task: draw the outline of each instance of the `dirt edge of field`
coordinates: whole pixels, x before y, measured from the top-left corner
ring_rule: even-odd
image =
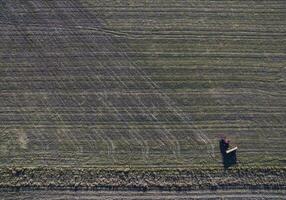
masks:
[[[215,168],[201,169],[197,168],[173,169],[151,169],[113,168],[115,169],[99,168],[74,168],[68,167],[62,168],[56,167],[52,168],[46,167],[36,167],[31,168],[25,167],[0,167],[0,191],[41,190],[121,190],[144,191],[156,190],[167,191],[181,191],[202,190],[235,189],[257,189],[286,190],[286,167],[244,168],[238,168],[226,170]]]

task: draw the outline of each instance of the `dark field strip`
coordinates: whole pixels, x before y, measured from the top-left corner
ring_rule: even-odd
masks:
[[[149,199],[160,200],[171,200],[176,199],[180,200],[201,199],[251,199],[255,200],[260,199],[285,199],[285,194],[286,195],[284,191],[266,190],[228,190],[208,191],[202,190],[204,191],[188,192],[142,192],[118,191],[114,192],[102,191],[93,192],[87,191],[76,191],[78,192],[70,191],[32,191],[10,192],[3,192],[2,194],[4,199],[10,200],[31,199],[42,199],[57,200],[61,199],[80,200],[106,200],[128,200],[132,199],[145,200]]]
[[[33,191],[11,192],[6,192],[2,193],[4,199],[10,200],[31,199],[42,199],[57,200],[61,199],[80,200],[100,200],[104,199],[113,200],[128,200],[132,199],[145,200],[149,199],[160,200],[171,200],[176,199],[180,200],[201,199],[261,199],[284,199],[286,193],[282,191],[260,190],[230,190],[208,191],[202,190],[204,191],[190,192],[132,192],[128,191],[104,192],[101,191],[95,192],[82,191],[78,192],[70,191]]]
[[[115,167],[119,165],[170,167],[183,166],[198,166],[221,167],[221,161],[218,145],[218,139],[223,132],[239,148],[238,157],[240,166],[277,166],[281,167],[285,165],[286,92],[285,71],[286,57],[286,5],[284,1],[214,1],[206,0],[182,1],[168,0],[148,1],[136,0],[118,1],[80,0],[46,1],[42,0],[32,1],[9,0],[0,2],[0,166],[16,165],[29,166],[107,166]]]
[[[126,191],[133,192],[140,191],[151,192],[155,190],[163,192],[164,191],[181,192],[181,194],[190,191],[196,193],[205,190],[205,195],[211,192],[216,193],[222,190],[228,190],[229,194],[238,195],[237,190],[243,190],[258,194],[260,191],[261,197],[267,195],[263,192],[269,189],[269,194],[273,192],[281,195],[285,193],[285,168],[277,168],[273,167],[263,168],[250,167],[246,168],[239,168],[226,171],[216,168],[164,168],[144,168],[131,169],[127,167],[123,168],[104,169],[99,167],[97,168],[73,168],[57,167],[53,168],[41,167],[28,168],[14,167],[5,168],[1,167],[0,172],[1,178],[0,182],[1,190],[1,195],[8,195],[17,192],[22,195],[27,192],[47,192],[51,190],[62,193],[74,191],[113,191],[122,192]]]

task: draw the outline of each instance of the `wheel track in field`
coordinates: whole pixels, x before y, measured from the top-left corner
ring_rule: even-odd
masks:
[[[177,113],[175,114],[180,117],[182,121],[187,121],[188,123],[192,121],[191,120],[187,118],[186,117],[186,116],[181,114],[182,110],[180,110],[177,106],[173,104],[172,100],[165,94],[160,91],[160,87],[154,82],[153,82],[147,74],[143,71],[135,67],[134,63],[129,64],[137,70],[143,75],[141,76],[145,78],[145,79],[147,83],[151,86],[154,91],[158,91],[158,95],[159,93],[161,97],[165,101],[168,106],[168,110],[171,112]],[[164,128],[163,130],[168,141],[176,141],[172,145],[176,147],[173,153],[176,155],[176,154],[180,152],[180,145],[175,136],[170,133],[169,130]],[[136,137],[140,137],[139,141],[143,141],[143,144],[139,142],[138,143],[143,146],[142,147],[146,149],[145,155],[148,155],[149,150],[148,149],[148,143],[145,143],[144,139],[138,134],[134,133],[136,134],[135,139],[136,140],[138,141]],[[208,138],[207,138],[200,133],[200,134],[196,135],[204,142],[207,143]],[[120,116],[122,114],[116,110],[115,106],[111,105],[108,107],[111,107],[115,109],[116,113]],[[130,58],[129,58],[127,54],[123,53],[127,59],[131,62],[132,62]],[[61,117],[60,113],[59,115],[58,113],[58,117],[60,121],[64,121]],[[123,81],[119,80],[122,84],[123,86],[124,84],[127,90],[128,88],[124,83]],[[141,102],[143,106],[144,110],[148,110],[146,106]],[[108,37],[110,43],[112,46],[112,39]],[[60,84],[64,85],[64,82],[59,81],[58,84]],[[193,129],[195,127],[190,126],[190,129]],[[115,73],[113,77],[116,76],[120,79]],[[155,120],[157,121],[156,117],[154,116]],[[164,143],[163,139],[160,141]],[[125,126],[128,126],[127,122]],[[83,12],[78,12],[81,13],[85,13]],[[92,79],[90,82],[92,83]],[[73,139],[71,138],[71,140],[75,140]],[[113,45],[112,48],[114,48]],[[115,148],[110,148],[113,149]]]
[[[182,112],[173,102],[169,96],[163,93],[159,85],[154,82],[150,77],[150,76],[146,74],[143,70],[140,70],[137,66],[128,55],[128,54],[121,50],[126,49],[127,49],[131,52],[135,52],[127,45],[123,47],[119,47],[120,51],[126,58],[129,62],[130,63],[130,67],[138,71],[138,73],[142,75],[143,79],[149,84],[152,89],[158,93],[167,104],[169,109],[174,109],[170,111],[177,113],[175,114],[180,117],[182,121],[185,121],[190,122],[192,121],[185,116],[177,112]],[[112,38],[108,37],[107,38],[114,50],[116,48],[111,44],[113,43]],[[91,20],[92,20],[91,17],[86,16]],[[201,140],[205,140],[201,137],[200,138]],[[78,7],[83,7],[80,5],[78,5]],[[83,11],[81,11],[81,13],[86,13]],[[145,104],[144,107],[146,108]],[[82,27],[83,29],[85,28],[83,27]],[[95,18],[97,18],[96,16]],[[100,30],[102,30],[101,28]]]
[[[175,136],[172,135],[168,130],[164,129],[165,135],[168,135],[166,133],[171,136],[171,139],[167,136],[167,140],[170,141],[174,140],[176,143],[176,151],[173,151],[174,155],[178,154],[176,153],[180,154],[180,146],[178,141]],[[135,133],[136,135],[139,139],[139,141],[143,141],[143,145],[142,143],[143,149],[145,148],[145,152],[143,152],[144,158],[146,161],[148,158],[149,150],[148,143],[146,143],[143,137],[139,134]],[[115,47],[113,45],[113,40],[112,42],[111,38],[107,37],[108,42],[111,47],[111,48],[114,52]],[[115,74],[113,75],[117,77],[122,84],[128,91],[128,86],[126,86],[124,82]],[[140,103],[143,107],[145,111],[146,106],[144,105],[140,99],[138,99]],[[116,113],[119,115],[121,115],[119,111],[118,113],[117,110],[114,105],[113,107],[116,109]],[[129,59],[126,54],[125,56],[129,61],[130,63],[130,59]],[[88,15],[87,18],[91,21],[90,17]],[[83,11],[78,11],[81,13],[86,13]],[[80,8],[82,6],[80,5],[76,7]],[[127,128],[128,127],[128,123],[126,123]],[[135,140],[137,140],[136,138],[135,136]],[[156,117],[155,120],[157,121]],[[120,52],[122,52],[121,50]],[[152,89],[154,89],[153,87]],[[132,116],[131,114],[130,116]]]
[[[113,45],[114,41],[113,37],[106,36],[105,38],[107,47],[117,52],[127,60],[129,61],[130,68],[134,69],[136,73],[140,74],[152,90],[157,92],[157,93],[167,106],[168,111],[175,114],[182,121],[187,123],[190,130],[196,129],[197,133],[196,134],[197,140],[206,144],[212,145],[211,149],[208,150],[211,155],[213,155],[213,145],[206,135],[198,128],[193,124],[191,119],[186,115],[182,112],[181,108],[179,108],[169,96],[162,92],[159,85],[150,78],[150,76],[140,69],[124,51],[127,47],[131,53],[133,50],[127,45],[123,47],[122,46],[116,47]],[[167,129],[161,126],[161,130],[172,147],[173,153],[174,155],[179,156],[180,154],[180,144],[175,135],[174,135]],[[61,3],[65,2],[70,4],[70,6],[81,10],[76,14],[80,14],[81,19],[88,19],[90,24],[91,20],[98,19],[86,11],[82,10],[82,6],[78,2],[72,1],[62,1]],[[135,139],[142,148],[145,149],[143,153],[146,159],[148,159],[149,149],[148,144],[141,135],[137,133],[138,129],[134,129]],[[63,28],[66,23],[69,24],[69,28],[73,30],[73,27],[81,29],[85,29],[84,27],[76,25],[79,23],[70,16],[66,18],[62,17]],[[117,117],[124,122],[126,127],[129,127],[128,122],[124,121],[124,117],[122,115],[112,103],[103,101],[106,106],[113,108],[114,112],[117,113]],[[128,87],[115,72],[111,70],[110,75],[114,80],[120,83],[124,88],[128,90]],[[113,153],[112,152],[115,148],[110,138],[106,134],[106,139],[109,145],[109,153]],[[85,44],[85,47],[92,52],[95,52],[92,46],[91,46],[79,37],[78,40]],[[148,111],[148,115],[152,114],[139,97],[138,100],[142,106],[142,111]],[[95,25],[99,26],[101,31],[102,24],[97,21],[96,22],[92,22],[92,26]],[[72,133],[70,133],[65,136],[67,137],[71,137],[70,140],[76,143],[76,139],[72,138]],[[37,3],[32,5],[38,5],[45,4],[48,2],[38,1]],[[87,77],[89,80],[90,84],[93,84],[93,79],[88,76]],[[58,114],[59,121],[64,122],[64,121],[60,114]],[[62,84],[64,88],[65,84],[63,81],[59,81],[57,84]],[[42,26],[42,24],[35,23],[31,26]],[[159,120],[153,115],[154,120],[157,121]],[[58,96],[59,99],[63,102],[62,97]],[[89,70],[93,70],[88,66],[87,66]],[[81,108],[80,103],[77,107]],[[21,30],[20,26],[18,30]],[[79,144],[73,144],[76,146]],[[108,58],[108,55],[105,56]]]
[[[101,133],[96,133],[100,135],[100,138],[104,140],[108,147],[108,153],[109,157],[111,155],[113,161],[115,161],[114,158],[113,154],[115,147],[115,146],[112,141],[112,140],[108,135],[102,136]],[[147,148],[147,152],[148,150],[148,145],[145,144],[145,142],[142,137],[138,134],[135,134],[138,136],[134,138],[138,143],[138,144],[144,148],[141,149]],[[120,118],[120,114],[117,110],[115,106],[111,105],[108,105],[105,101],[101,101],[103,102],[105,106],[113,108]],[[69,138],[68,136],[69,134],[71,138],[72,137],[72,133],[66,134],[65,131],[60,131],[62,133],[67,137],[66,139],[70,140],[73,144],[74,142],[71,141],[75,141],[76,140],[72,138],[68,139]],[[57,113],[58,120],[61,122],[63,122],[64,121],[59,113]],[[39,5],[47,3],[48,2],[42,2],[38,1],[37,3],[38,7]],[[64,89],[64,82],[60,81],[58,81],[57,84],[62,84]],[[43,25],[37,24],[33,24],[33,26],[36,25],[40,27]],[[59,96],[56,97],[59,98],[63,103],[63,99]],[[55,135],[59,138],[62,136],[58,136],[59,131],[57,134]],[[90,80],[90,84],[94,83],[92,82],[94,81]],[[82,106],[78,104],[79,109]],[[81,42],[86,43],[85,41],[81,40]],[[89,75],[88,77],[87,75],[87,79],[90,79]],[[46,104],[49,107],[48,101]],[[138,141],[137,137],[141,138]],[[72,145],[76,148],[77,145]],[[72,21],[68,21],[69,24]],[[90,70],[91,70],[89,67],[87,68]],[[113,78],[117,76],[112,76]],[[93,51],[95,52],[94,48]],[[77,103],[79,102],[74,101]],[[65,20],[63,19],[62,19],[63,21]],[[65,126],[65,124],[62,125]],[[121,82],[123,83],[122,80]],[[72,96],[74,97],[73,94]],[[80,13],[79,11],[78,13]],[[84,19],[83,17],[82,19]],[[50,109],[49,110],[50,112]]]
[[[145,159],[149,158],[148,157],[149,152],[149,148],[147,142],[145,142],[145,141],[141,135],[136,133],[137,130],[135,130],[134,134],[136,135],[135,138],[135,139],[138,143],[138,144],[142,146],[142,149],[146,149],[146,150],[143,154],[145,155]],[[124,119],[123,118],[121,115],[121,113],[117,111],[116,106],[113,105],[105,102],[104,100],[103,102],[107,107],[112,107],[119,117],[120,118]],[[115,77],[117,80],[114,81],[119,81],[127,90],[128,88],[122,80],[120,80],[119,76],[117,76],[115,72],[112,71],[112,68],[111,71],[113,73],[111,76],[111,77]],[[110,147],[109,149],[109,153],[107,154],[110,154],[110,148],[113,152],[115,148],[113,144],[112,145],[112,140],[107,136],[106,135],[109,144],[111,144],[111,148]],[[81,40],[82,43],[85,43],[86,47],[88,47],[91,53],[92,52],[97,52],[89,46],[85,41]],[[123,120],[124,124],[125,122],[126,127],[128,127],[128,123]],[[76,13],[84,13],[80,11]],[[93,83],[92,79],[91,81],[90,79],[90,83]],[[73,23],[69,21],[68,24]],[[172,139],[167,139],[170,141],[172,141]],[[174,154],[176,154],[176,151],[174,151]],[[142,102],[140,103],[145,106]],[[88,66],[89,70],[91,70],[93,69],[90,69]],[[175,141],[177,140],[174,137]],[[177,148],[177,152],[179,151]],[[88,77],[87,77],[88,79],[90,78]],[[139,140],[137,138],[138,136]],[[179,143],[176,144],[179,145]],[[82,18],[84,18],[83,16]],[[73,19],[72,17],[71,19]],[[108,89],[107,87],[106,89]]]
[[[134,132],[132,133],[135,134],[135,139],[142,148],[145,162],[147,159],[148,161],[149,148],[148,144],[141,135],[137,133],[138,129],[136,127],[135,131],[133,127]],[[175,143],[170,143],[176,147],[176,148],[177,149],[173,150],[173,154],[177,156],[177,152],[179,155],[180,151],[180,147],[179,143],[176,138],[169,131],[169,130],[164,129],[165,135],[168,141],[172,142],[174,139]],[[115,77],[115,81],[119,81],[122,86],[127,90],[129,89],[127,85],[121,80],[120,76],[115,73],[111,68],[110,70],[112,74],[111,77]],[[128,128],[129,126],[128,122],[124,121],[124,117],[122,115],[117,109],[115,105],[110,104],[106,106],[113,108],[119,118],[124,122],[126,127]],[[109,51],[110,49],[117,52],[117,48],[114,47],[112,39],[109,37],[104,38],[108,41],[105,42],[111,47],[108,47]],[[138,100],[143,107],[142,111],[146,112],[147,108],[141,100],[139,97]],[[89,48],[90,52],[95,52],[90,45],[88,45],[85,41],[81,40],[81,42],[85,43],[88,48]],[[79,8],[83,6],[79,5],[75,6],[75,2],[73,1],[74,6],[81,10],[77,13],[86,13],[86,11],[83,11]],[[96,17],[92,19],[88,15],[84,14],[83,18],[86,18],[90,20],[97,19]],[[171,140],[168,135],[167,137],[167,132],[169,136],[170,134]],[[128,57],[126,58],[130,61]],[[108,54],[106,57],[107,57],[108,60]],[[138,138],[140,139],[138,141],[137,137]],[[130,113],[128,113],[131,117]],[[105,89],[108,90],[108,88]],[[140,105],[139,108],[141,107]]]
[[[211,148],[209,152],[213,158],[214,156],[214,147],[212,143],[206,135],[192,123],[192,127],[189,123],[193,122],[192,121],[189,117],[183,114],[182,113],[181,115],[182,111],[179,107],[177,107],[173,101],[169,96],[162,92],[162,90],[158,84],[151,79],[149,75],[147,75],[144,71],[139,69],[136,64],[137,63],[132,62],[131,58],[128,55],[128,54],[123,51],[124,52],[122,52],[130,63],[130,67],[131,67],[137,70],[139,74],[142,74],[142,76],[154,91],[158,91],[157,92],[166,103],[168,105],[168,109],[172,112],[176,113],[177,117],[178,115],[182,121],[184,121],[188,122],[189,128],[191,129],[196,128],[196,130],[194,130],[199,132],[196,134],[200,141],[205,142],[203,143],[211,145]],[[176,141],[177,145],[177,151],[181,152],[180,151],[180,146],[178,141],[174,135],[170,134],[172,138]],[[119,47],[120,50],[127,49],[131,52],[135,52],[126,44],[127,45],[123,47]],[[114,42],[110,41],[110,45]],[[110,40],[112,38],[108,37],[109,41]],[[77,7],[81,7],[80,5]]]

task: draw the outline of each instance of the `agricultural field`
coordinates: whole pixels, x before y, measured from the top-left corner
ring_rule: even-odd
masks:
[[[49,176],[51,169],[66,171],[79,168],[80,172],[71,173],[66,179],[76,176],[89,183],[88,175],[83,175],[90,169],[104,169],[137,170],[155,170],[159,177],[164,177],[160,170],[179,174],[175,179],[187,179],[192,181],[192,175],[182,173],[177,169],[195,171],[203,167],[207,175],[202,180],[207,180],[209,184],[194,183],[196,189],[230,184],[227,174],[223,173],[218,141],[223,133],[238,148],[238,165],[233,168],[240,172],[232,177],[247,177],[239,185],[259,185],[261,180],[265,181],[264,187],[285,188],[286,184],[286,79],[286,5],[284,0],[222,0],[218,1],[204,0],[104,0],[28,0],[0,0],[0,176],[0,188],[13,187],[13,183],[20,183],[19,187],[43,185],[48,186],[71,187],[63,182],[52,184],[57,177]],[[38,171],[46,176],[47,182],[28,181],[27,177],[34,178]],[[105,181],[95,179],[99,184],[108,185]],[[256,182],[252,182],[252,177],[258,177]],[[118,174],[118,180],[125,180]],[[232,187],[236,183],[233,178]],[[179,181],[176,187],[181,187]]]

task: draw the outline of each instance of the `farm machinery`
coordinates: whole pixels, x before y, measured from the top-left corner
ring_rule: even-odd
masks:
[[[237,163],[237,157],[236,153],[238,148],[237,146],[232,148],[230,148],[230,141],[225,139],[226,138],[222,138],[220,141],[220,149],[222,156],[224,168],[226,169],[233,165]]]

